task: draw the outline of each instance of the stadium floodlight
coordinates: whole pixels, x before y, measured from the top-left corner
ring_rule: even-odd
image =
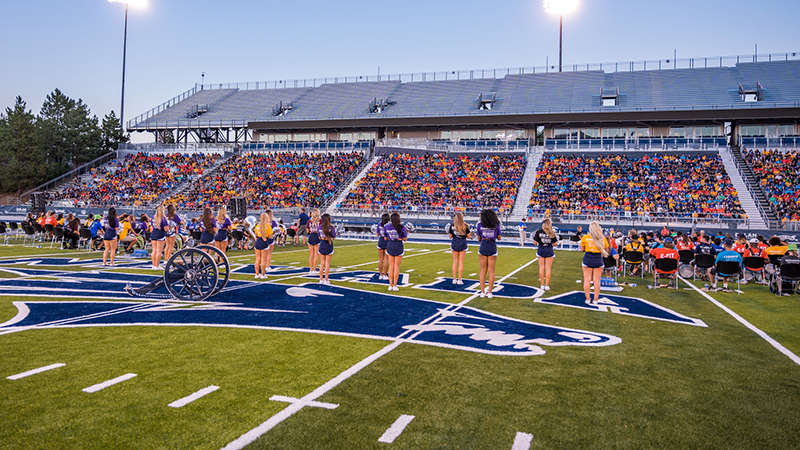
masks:
[[[559,30],[559,72],[562,72],[562,57],[563,15],[575,11],[578,5],[578,0],[544,0],[544,8],[546,12],[559,15],[560,19]]]
[[[123,131],[125,130],[124,117],[124,102],[125,80],[126,62],[127,28],[128,8],[129,4],[135,7],[142,7],[146,6],[146,0],[107,0],[111,3],[125,3],[125,9],[124,31],[123,54],[122,81],[121,96],[120,119],[120,126]]]

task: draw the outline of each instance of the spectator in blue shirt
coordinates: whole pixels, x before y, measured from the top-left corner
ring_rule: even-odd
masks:
[[[734,242],[730,239],[726,239],[723,245],[724,250],[716,256],[716,263],[725,262],[737,262],[741,271],[742,264],[742,255],[732,249]],[[716,285],[716,277],[723,277],[723,291],[728,293],[728,278],[733,277],[739,277],[739,271],[736,273],[721,273],[715,268],[713,272],[714,277],[713,280],[714,285]]]

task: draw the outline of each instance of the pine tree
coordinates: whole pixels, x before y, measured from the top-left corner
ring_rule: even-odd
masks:
[[[101,136],[101,153],[106,153],[110,151],[115,151],[120,143],[127,143],[130,139],[128,135],[125,135],[121,127],[119,119],[116,116],[113,110],[109,114],[104,117],[100,128]]]
[[[14,192],[19,193],[26,189],[34,187],[46,181],[49,172],[44,155],[39,144],[39,134],[35,117],[30,111],[26,111],[26,103],[18,96],[13,108],[6,108],[5,117],[0,118],[0,191],[5,192]]]

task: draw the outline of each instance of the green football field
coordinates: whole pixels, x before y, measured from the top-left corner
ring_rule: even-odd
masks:
[[[366,315],[379,294],[410,297],[466,306],[512,319],[614,336],[622,341],[608,346],[543,346],[544,354],[510,356],[355,335],[224,326],[136,326],[38,327],[10,332],[0,327],[0,448],[18,449],[135,448],[361,449],[366,448],[429,449],[551,449],[555,448],[780,449],[800,448],[800,348],[800,296],[777,297],[762,285],[742,285],[743,294],[714,292],[705,295],[681,281],[678,290],[646,288],[649,279],[626,278],[638,285],[615,295],[639,298],[707,325],[700,326],[503,296],[501,290],[492,300],[467,293],[404,288],[390,294],[384,285],[334,280],[333,285],[351,288]],[[446,245],[407,243],[401,270],[413,285],[431,284],[438,277],[449,277],[452,258]],[[101,254],[14,246],[0,247],[0,274],[5,282],[16,278],[47,279],[20,272],[24,268],[78,272],[100,271],[77,264],[58,267],[10,263],[17,258],[98,258]],[[538,287],[538,268],[532,248],[500,248],[496,275],[507,283]],[[543,299],[582,289],[581,253],[560,251],[555,259],[551,289]],[[339,240],[332,266],[344,269],[377,270],[375,243]],[[0,295],[0,325],[18,316],[18,302],[79,300],[52,295],[37,297]],[[273,265],[301,266],[308,261],[308,250],[290,246],[275,249]],[[233,273],[232,280],[300,285],[311,281],[297,276],[270,277],[267,281]],[[465,263],[464,278],[477,280],[478,260],[474,243]],[[253,264],[253,252],[230,251],[231,265]],[[137,375],[92,393],[83,390],[127,374]],[[118,267],[100,273],[108,279],[140,271]],[[169,405],[204,389],[209,392],[178,408]],[[65,365],[17,379],[6,378],[54,364]]]

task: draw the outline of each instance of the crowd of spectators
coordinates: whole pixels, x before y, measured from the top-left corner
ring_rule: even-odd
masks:
[[[205,170],[221,156],[214,154],[155,154],[139,153],[126,155],[123,159],[114,161],[104,166],[92,169],[89,175],[77,179],[60,190],[50,195],[50,201],[65,201],[80,207],[137,206],[144,206],[152,203],[182,182],[201,176]]]
[[[227,204],[231,197],[246,197],[248,209],[301,207],[302,206],[314,208],[322,206],[334,195],[340,183],[356,170],[363,161],[364,156],[363,152],[315,153],[284,152],[276,153],[246,153],[233,156],[223,164],[215,173],[196,179],[188,191],[169,199],[167,203],[174,203],[179,209],[200,209],[206,206]]]
[[[526,160],[525,155],[481,155],[473,157],[464,155],[450,157],[445,154],[412,155],[408,154],[390,154],[381,157],[357,183],[340,206],[368,209],[404,208],[414,210],[458,211],[491,208],[501,212],[510,213],[513,208],[518,188],[525,170]]]
[[[537,171],[535,186],[529,204],[529,214],[547,212],[558,214],[591,214],[599,212],[611,212],[626,216],[647,215],[655,218],[666,214],[699,217],[741,218],[745,216],[736,191],[733,187],[718,154],[675,154],[627,156],[619,154],[587,156],[555,153],[543,156]]]
[[[798,196],[798,188],[800,181],[800,156],[796,150],[787,151],[769,150],[760,151],[759,150],[745,151],[744,157],[758,179],[767,197],[774,207],[780,219],[784,221],[800,221],[800,200]]]

